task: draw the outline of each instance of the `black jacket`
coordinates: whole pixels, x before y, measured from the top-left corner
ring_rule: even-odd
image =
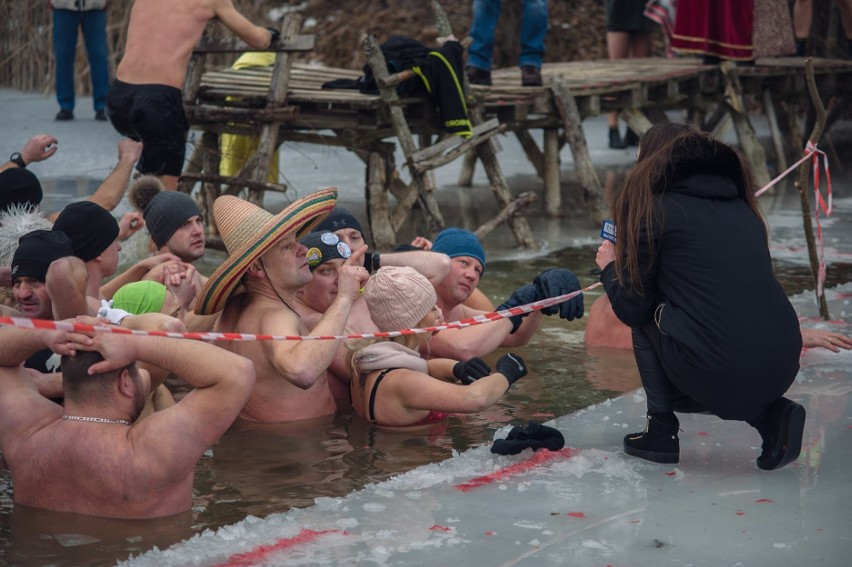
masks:
[[[655,323],[655,313],[658,309],[659,329],[663,333],[660,357],[668,377],[687,395],[712,407],[729,407],[735,417],[744,408],[771,402],[785,392],[797,375],[802,341],[797,315],[774,275],[763,225],[740,196],[743,189],[724,174],[737,165],[717,161],[707,162],[693,160],[674,164],[674,181],[658,197],[654,244],[650,247],[644,235],[638,241],[644,296],[618,284],[613,262],[602,271],[601,278],[616,315],[631,328]]]

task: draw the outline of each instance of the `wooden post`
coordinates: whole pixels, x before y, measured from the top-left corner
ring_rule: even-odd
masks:
[[[741,149],[748,159],[752,168],[758,186],[762,187],[770,181],[764,149],[758,140],[749,119],[743,96],[743,91],[736,69],[736,64],[730,61],[725,61],[719,65],[727,84],[725,91],[725,99],[738,136],[739,144]]]
[[[544,131],[544,168],[542,175],[544,182],[544,202],[546,214],[554,217],[562,215],[562,202],[560,172],[559,157],[560,144],[559,143],[559,133],[557,128],[546,128]]]
[[[368,34],[362,42],[367,56],[367,60],[379,86],[380,96],[389,112],[390,118],[397,136],[418,193],[418,197],[429,231],[434,234],[444,228],[444,221],[433,194],[434,188],[428,175],[422,175],[417,172],[409,157],[418,150],[400,104],[395,88],[387,86],[387,81],[389,76],[386,63],[383,55],[373,36]]]
[[[471,187],[477,160],[477,155],[475,151],[467,152],[464,157],[457,184],[462,187]]]
[[[763,91],[764,107],[766,116],[770,130],[773,144],[773,148],[776,156],[776,169],[780,172],[787,169],[787,163],[781,131],[778,122],[775,104],[771,90],[767,89]]]
[[[205,131],[202,135],[201,147],[202,149],[202,171],[213,171],[218,173],[220,164],[219,145],[219,137],[215,132]],[[218,236],[218,232],[213,213],[213,206],[214,202],[220,193],[220,187],[217,183],[209,182],[202,183],[202,198],[204,213],[206,214],[207,236]]]
[[[824,291],[818,284],[819,272],[819,255],[817,250],[811,218],[811,214],[807,189],[810,164],[808,160],[799,167],[799,177],[797,183],[802,209],[803,224],[807,243],[810,263],[820,315],[825,320],[829,320],[830,316]],[[814,127],[808,138],[816,146],[821,137],[825,126],[827,113],[819,94],[815,81],[812,58],[808,58],[805,63],[808,91],[816,112]]]
[[[621,111],[620,115],[630,128],[639,136],[640,136],[654,125],[652,123],[641,110],[633,108],[628,108]]]
[[[370,151],[368,155],[367,172],[367,187],[368,219],[374,247],[378,249],[387,250],[391,249],[396,245],[395,238],[395,231],[392,227],[389,208],[387,171],[385,158],[380,152]]]
[[[574,159],[576,172],[585,192],[584,197],[590,213],[597,224],[606,216],[606,209],[603,198],[603,188],[592,163],[582,128],[580,115],[574,98],[565,80],[560,77],[554,77],[549,80],[554,102],[561,117],[565,136],[571,148]]]
[[[280,122],[272,121],[263,125],[255,154],[248,162],[238,176],[259,181],[266,181],[271,160],[279,144],[278,140],[280,127]],[[276,58],[266,104],[266,108],[278,108],[284,106],[287,98],[290,73],[294,56],[289,52],[279,52]],[[302,18],[299,13],[294,12],[287,15],[284,20],[281,31],[281,41],[287,41],[297,35],[301,27]],[[263,197],[263,192],[255,189],[248,189],[248,200],[262,207]]]

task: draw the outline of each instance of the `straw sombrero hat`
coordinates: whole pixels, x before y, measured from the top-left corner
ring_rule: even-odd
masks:
[[[337,188],[329,188],[311,194],[294,202],[276,215],[242,199],[228,195],[220,196],[214,203],[214,218],[229,255],[227,259],[216,269],[198,295],[194,312],[202,315],[210,315],[221,311],[249,266],[282,238],[293,234],[297,239],[308,233],[334,208],[337,198]]]

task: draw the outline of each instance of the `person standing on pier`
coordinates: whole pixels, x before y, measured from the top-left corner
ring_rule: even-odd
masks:
[[[143,155],[136,168],[142,173],[159,176],[168,189],[174,189],[183,167],[187,134],[189,128],[184,111],[181,91],[193,49],[199,41],[208,22],[215,18],[252,48],[264,49],[279,38],[279,31],[253,24],[235,9],[232,0],[136,0],[131,11],[124,54],[107,97],[107,116],[119,133],[143,143]]]
[[[645,0],[606,0],[606,34],[608,54],[610,60],[637,58],[646,58],[651,56],[653,21],[644,16]],[[625,137],[621,137],[618,128],[618,117],[619,111],[613,111],[608,114],[609,138],[609,147],[613,149],[623,149],[629,146],[635,146],[638,142],[638,136],[632,129],[628,128]]]
[[[746,160],[730,147],[681,123],[652,126],[640,140],[637,164],[613,200],[612,209],[619,234],[616,245],[606,239],[598,249],[596,263],[601,269],[601,280],[617,317],[632,328],[633,349],[647,401],[646,430],[623,437],[624,452],[657,463],[679,462],[679,422],[674,412],[706,411],[726,420],[747,421],[762,437],[762,452],[755,462],[760,469],[774,471],[799,457],[805,419],[804,407],[784,397],[798,372],[802,338],[796,313],[773,274],[765,223],[755,201],[752,175]]]
[[[468,61],[467,74],[470,84],[491,85],[491,73],[495,31],[500,14],[501,0],[473,0],[473,19],[470,34],[473,41],[468,50]],[[548,23],[548,0],[523,0],[523,9],[520,34],[521,51],[519,59],[522,86],[542,86],[541,69]]]

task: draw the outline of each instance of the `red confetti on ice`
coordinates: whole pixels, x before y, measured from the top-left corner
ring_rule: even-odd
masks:
[[[755,501],[757,503],[774,503],[774,500],[767,498],[763,498]]]
[[[441,531],[448,532],[452,531],[452,528],[444,526],[438,525],[436,524],[429,528],[430,531]]]
[[[745,515],[745,511],[744,513],[742,510],[738,510],[736,513],[736,515],[741,516]]]
[[[490,474],[475,478],[466,483],[455,485],[455,488],[466,492],[474,489],[509,477],[515,474],[529,470],[552,461],[560,457],[571,458],[579,453],[574,449],[567,448],[557,451],[549,451],[541,450],[533,454],[533,456],[526,460],[498,470]]]
[[[665,475],[670,476],[676,476],[676,471],[669,471],[671,472],[666,472]]]
[[[270,554],[274,552],[289,549],[301,544],[310,543],[323,534],[336,533],[346,535],[348,532],[337,530],[327,530],[317,531],[308,529],[304,529],[297,535],[291,538],[283,538],[270,545],[262,545],[257,547],[250,551],[231,556],[226,562],[217,565],[214,567],[247,567],[258,564],[262,561]]]
[[[709,436],[709,433],[707,432],[702,431],[697,433],[699,434],[697,435],[702,436]]]
[[[584,518],[586,517],[584,513],[582,512],[571,512],[567,513],[567,516],[578,518]]]

